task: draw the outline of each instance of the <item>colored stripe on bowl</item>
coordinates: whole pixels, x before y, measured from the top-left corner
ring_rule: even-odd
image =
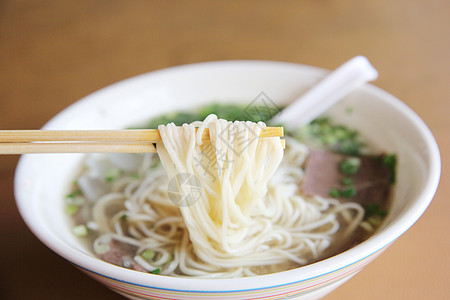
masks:
[[[85,268],[76,265],[79,269],[98,281],[104,284],[109,288],[123,295],[132,299],[172,300],[177,299],[189,300],[206,299],[210,300],[217,299],[238,299],[242,300],[265,299],[269,300],[282,299],[289,299],[295,297],[303,296],[315,292],[319,289],[329,286],[339,281],[348,279],[359,271],[385,250],[386,246],[358,261],[334,271],[315,277],[295,282],[274,286],[255,289],[219,291],[183,290],[159,288],[154,286],[140,285],[124,281],[97,273]]]

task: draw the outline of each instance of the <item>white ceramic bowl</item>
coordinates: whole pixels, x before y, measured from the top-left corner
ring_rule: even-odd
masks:
[[[63,211],[63,199],[83,155],[74,154],[42,154],[24,155],[20,160],[16,173],[15,190],[18,207],[27,224],[42,242],[92,277],[131,299],[286,299],[316,299],[328,293],[354,275],[375,258],[414,223],[425,210],[434,196],[440,176],[440,156],[435,140],[423,121],[410,109],[395,97],[382,90],[371,85],[366,85],[353,93],[330,110],[330,114],[336,119],[359,130],[378,149],[399,154],[398,170],[394,201],[390,212],[381,230],[365,242],[343,253],[307,266],[283,272],[247,278],[204,280],[206,279],[176,278],[142,273],[118,267],[95,258],[71,233],[69,223]],[[281,105],[289,103],[325,74],[326,70],[290,63],[262,61],[225,61],[187,65],[149,73],[120,82],[92,94],[65,109],[45,125],[45,129],[120,129],[146,120],[161,113],[200,106],[212,102],[250,102],[263,92],[274,102]],[[345,113],[348,107],[352,107],[352,114]]]

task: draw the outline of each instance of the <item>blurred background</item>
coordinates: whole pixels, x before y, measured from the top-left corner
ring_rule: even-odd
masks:
[[[434,133],[441,149],[443,164],[441,183],[434,201],[421,219],[374,262],[325,299],[445,299],[449,293],[450,248],[449,227],[450,192],[447,154],[450,150],[450,0],[386,0],[222,1],[156,1],[82,0],[76,1],[0,0],[0,129],[37,129],[66,106],[102,87],[135,75],[171,66],[212,60],[253,59],[286,61],[333,69],[355,55],[364,54],[381,73],[375,84],[401,99],[422,117]],[[0,156],[0,185],[1,193],[0,216],[0,299],[124,299],[86,276],[48,249],[35,238],[23,222],[15,205],[13,190],[13,175],[19,156]]]

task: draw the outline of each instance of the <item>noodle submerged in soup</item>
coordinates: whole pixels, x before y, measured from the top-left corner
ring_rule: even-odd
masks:
[[[83,169],[66,198],[66,213],[71,216],[75,224],[71,231],[87,240],[93,252],[101,259],[114,264],[140,271],[173,276],[192,276],[204,278],[220,278],[250,276],[281,271],[304,265],[330,256],[366,239],[381,223],[386,214],[389,189],[394,179],[395,155],[361,155],[361,145],[355,132],[341,126],[335,126],[325,119],[317,120],[298,132],[286,137],[286,147],[283,151],[279,138],[258,138],[260,129],[266,124],[251,122],[230,122],[209,114],[204,121],[178,127],[174,125],[159,126],[164,144],[157,145],[158,154],[90,154],[85,157]],[[178,114],[156,118],[149,127],[172,120],[183,123],[203,119],[212,111],[222,112],[230,121],[236,118],[233,114],[241,111],[238,106],[214,106],[200,111],[199,115]],[[205,128],[209,129],[211,142],[205,143],[199,137]]]

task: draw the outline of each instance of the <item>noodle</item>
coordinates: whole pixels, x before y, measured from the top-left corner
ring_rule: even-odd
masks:
[[[164,275],[210,278],[224,278],[250,276],[284,270],[309,263],[325,256],[338,239],[341,245],[359,225],[364,215],[364,209],[357,203],[341,203],[336,200],[302,195],[300,188],[304,175],[301,167],[307,156],[308,148],[296,140],[288,138],[284,152],[279,138],[257,138],[265,123],[231,122],[210,115],[202,122],[195,122],[178,127],[173,124],[159,127],[163,143],[156,145],[162,165],[151,168],[151,161],[158,158],[147,154],[139,171],[141,180],[126,174],[116,180],[111,191],[95,202],[92,216],[99,229],[99,236],[94,243],[94,249],[105,251],[101,246],[113,239],[137,248],[134,261],[147,271],[158,269]],[[151,261],[144,259],[140,254],[147,250],[157,254]],[[201,136],[207,127],[210,134],[210,143],[203,142]],[[169,189],[172,185],[178,189],[178,194]]]

